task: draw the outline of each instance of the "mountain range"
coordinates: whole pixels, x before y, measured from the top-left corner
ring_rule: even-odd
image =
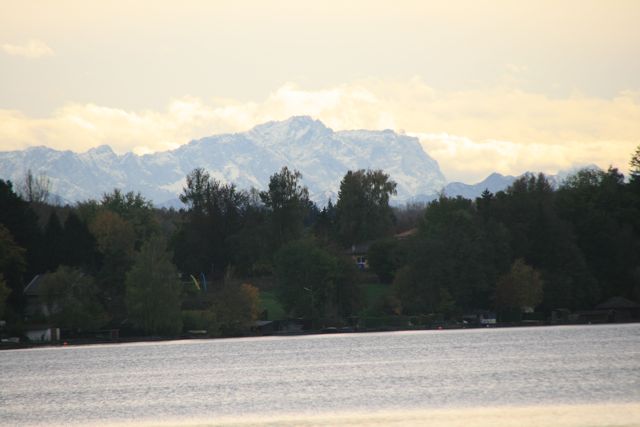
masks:
[[[367,169],[383,169],[397,184],[397,195],[393,199],[394,204],[431,200],[441,191],[450,196],[476,197],[486,188],[493,192],[502,190],[512,183],[515,177],[493,174],[479,184],[447,183],[438,163],[424,151],[417,138],[386,130],[381,131],[357,130],[336,132],[308,116],[296,116],[283,121],[274,121],[259,125],[246,132],[216,135],[192,141],[173,150],[138,156],[132,153],[118,155],[106,144],[81,153],[60,151],[45,147],[33,147],[18,151],[0,152],[0,178],[20,183],[28,170],[48,177],[52,185],[51,191],[64,203],[100,198],[103,193],[117,189],[139,192],[158,206],[181,206],[178,197],[184,185],[186,175],[198,166],[206,169],[212,177],[244,189],[252,188],[266,189],[270,176],[285,166],[299,170],[303,176],[302,181],[309,189],[310,196],[317,204],[324,205],[329,199],[336,200],[341,179],[348,170]]]

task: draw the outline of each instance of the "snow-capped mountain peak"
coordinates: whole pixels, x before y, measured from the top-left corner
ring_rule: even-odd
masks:
[[[266,188],[270,176],[286,166],[300,171],[313,199],[322,205],[330,198],[336,200],[340,181],[348,170],[367,169],[382,169],[398,183],[396,202],[403,202],[419,194],[432,194],[438,192],[446,183],[437,163],[422,148],[417,138],[398,134],[390,130],[380,131],[358,130],[336,132],[308,116],[295,116],[283,121],[274,121],[262,124],[244,133],[216,135],[192,141],[174,150],[140,156],[130,153],[119,155],[106,145],[93,148],[83,153],[62,152],[42,147],[10,152],[0,152],[0,178],[18,180],[22,178],[27,167],[37,173],[42,173],[50,177],[54,185],[53,192],[70,201],[79,201],[99,197],[117,187],[125,191],[138,191],[158,204],[175,199],[182,189],[187,174],[197,167],[204,167],[215,179],[236,184],[240,188]]]

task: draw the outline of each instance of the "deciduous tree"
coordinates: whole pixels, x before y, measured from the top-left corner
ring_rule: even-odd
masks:
[[[31,203],[46,203],[49,198],[51,187],[51,181],[44,173],[37,176],[29,169],[26,173],[20,188],[20,193],[25,200]]]
[[[127,274],[125,282],[126,290],[126,305],[129,316],[136,326],[147,334],[154,334],[174,335],[180,332],[182,328],[182,322],[180,310],[181,304],[181,284],[178,272],[171,260],[172,256],[167,250],[165,240],[158,235],[154,235],[142,245],[140,252],[136,254],[134,265]]]
[[[232,247],[240,247],[243,240],[240,235],[244,226],[253,227],[245,221],[254,213],[248,192],[240,191],[232,184],[224,184],[210,177],[204,169],[199,168],[192,171],[187,177],[187,184],[180,196],[181,201],[187,205],[188,209],[184,215],[183,221],[173,239],[176,261],[182,271],[195,274],[205,273],[220,277],[233,260]],[[237,237],[234,241],[230,242],[231,235]],[[253,240],[258,236],[252,235]]]
[[[543,299],[543,283],[540,272],[525,263],[523,259],[519,258],[513,263],[509,272],[499,278],[496,288],[495,302],[498,309],[533,309],[541,303]]]
[[[310,204],[308,190],[301,182],[302,174],[298,171],[291,171],[285,166],[277,173],[271,176],[269,181],[268,190],[260,193],[262,201],[270,214],[269,218],[275,249],[279,248],[282,244],[288,241],[300,238],[302,234],[305,216]]]
[[[130,224],[133,228],[135,239],[134,245],[136,249],[140,249],[141,243],[158,231],[158,225],[153,213],[153,206],[151,202],[143,197],[140,193],[129,192],[125,193],[116,188],[110,193],[105,193],[102,198],[100,205],[101,208],[115,213]]]
[[[220,288],[214,290],[211,294],[212,305],[210,309],[214,315],[218,329],[217,333],[223,336],[234,336],[246,334],[250,331],[258,317],[259,313],[259,289],[252,285],[247,283],[242,283],[234,277],[233,269],[229,268],[226,273],[225,278]],[[208,331],[211,333],[216,331]]]
[[[382,170],[359,170],[354,172],[349,170],[341,181],[338,199],[336,206],[336,219],[339,238],[342,244],[346,246],[373,239],[382,237],[390,231],[393,224],[393,212],[389,205],[390,196],[396,194],[396,183],[390,179]]]
[[[132,225],[116,213],[109,210],[100,210],[90,225],[90,229],[97,242],[97,246],[101,256],[101,263],[97,278],[100,287],[102,291],[102,296],[110,313],[118,322],[126,319],[125,294],[124,282],[126,273],[132,265],[134,253],[135,232]]]

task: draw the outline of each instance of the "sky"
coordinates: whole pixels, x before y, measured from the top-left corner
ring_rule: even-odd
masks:
[[[541,0],[503,1],[299,1],[146,1],[16,1],[0,0],[0,151],[16,150],[39,145],[81,152],[106,143],[119,153],[130,151],[141,154],[175,148],[194,139],[220,133],[244,131],[259,123],[308,114],[334,129],[391,129],[418,137],[425,150],[436,159],[448,180],[474,183],[494,172],[517,175],[527,171],[555,172],[578,165],[595,164],[627,171],[630,157],[640,142],[640,1]]]

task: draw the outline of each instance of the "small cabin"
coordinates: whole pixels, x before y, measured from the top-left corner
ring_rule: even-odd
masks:
[[[496,313],[486,310],[474,310],[469,313],[465,313],[463,316],[463,322],[468,325],[473,326],[484,326],[495,325],[497,322],[497,318]]]
[[[348,252],[354,261],[357,267],[361,270],[366,270],[369,268],[368,259],[367,255],[372,242],[363,242],[365,243],[354,244]]]
[[[596,310],[605,311],[608,313],[608,322],[628,322],[636,320],[640,320],[640,304],[623,297],[617,296],[609,299],[595,307]]]
[[[26,304],[25,314],[27,318],[37,318],[48,317],[57,311],[58,307],[48,305],[45,299],[45,291],[43,285],[42,287],[43,280],[46,276],[46,273],[37,275],[30,281],[24,289],[23,292],[26,298],[27,306]]]
[[[49,342],[56,342],[60,340],[60,328],[51,327],[50,325],[32,325],[27,328],[25,335],[30,342],[42,343]]]

